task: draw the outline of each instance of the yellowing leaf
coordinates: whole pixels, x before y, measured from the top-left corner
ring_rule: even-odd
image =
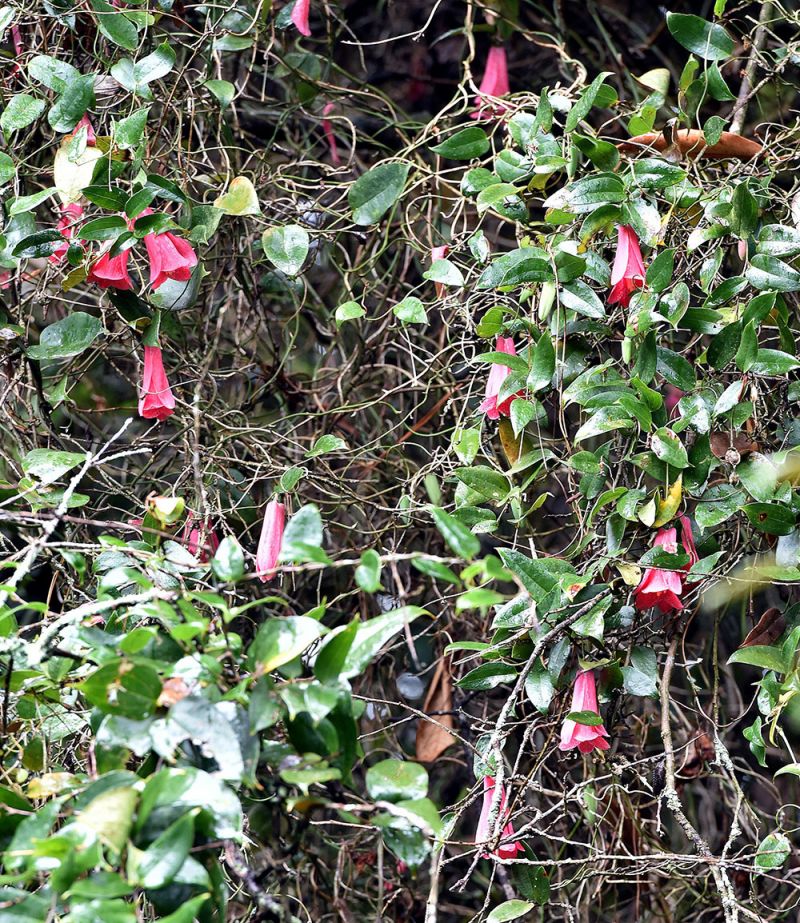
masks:
[[[54,184],[62,203],[67,204],[78,202],[81,198],[83,189],[91,184],[92,176],[96,163],[103,155],[102,151],[96,146],[87,146],[74,160],[70,159],[69,154],[72,144],[72,135],[65,137],[55,155],[53,169]]]
[[[666,496],[663,500],[659,497],[657,503],[657,510],[655,519],[652,525],[656,528],[663,526],[672,519],[677,511],[681,501],[682,495],[682,475],[679,475],[669,490]]]
[[[238,176],[231,181],[228,191],[217,198],[214,203],[214,207],[229,215],[239,216],[244,215],[261,215],[256,191],[250,179],[244,176]]]

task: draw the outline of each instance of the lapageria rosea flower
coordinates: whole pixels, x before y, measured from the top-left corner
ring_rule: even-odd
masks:
[[[76,224],[82,217],[84,213],[83,207],[76,203],[68,203],[61,207],[60,215],[56,227],[64,239],[64,243],[59,243],[49,258],[50,262],[57,263],[61,262],[65,256],[69,248],[69,241],[74,237]]]
[[[507,797],[505,789],[501,787],[497,815],[500,819],[502,826],[501,840],[497,847],[489,853],[483,853],[483,857],[487,858],[491,855],[503,859],[512,859],[520,852],[525,850],[520,842],[509,842],[516,835],[513,826],[509,819],[509,810],[507,804]],[[491,839],[493,831],[491,822],[492,805],[494,800],[496,784],[494,777],[486,776],[483,780],[483,800],[475,840],[477,845],[485,844]]]
[[[637,608],[641,610],[657,607],[664,613],[683,610],[682,595],[687,585],[686,572],[698,559],[690,522],[687,516],[680,517],[682,546],[689,558],[688,564],[680,570],[668,570],[655,567],[647,568],[640,583],[634,592],[634,602]],[[676,527],[660,528],[654,540],[654,546],[661,546],[667,553],[675,554],[678,550]]]
[[[279,501],[273,500],[268,503],[265,513],[256,556],[256,573],[262,582],[267,582],[274,576],[281,549],[285,524],[285,505]]]
[[[621,303],[623,307],[627,308],[633,293],[643,287],[645,278],[645,269],[638,239],[634,230],[630,226],[622,225],[618,227],[618,245],[612,269],[611,280],[612,286],[608,300],[609,304]]]
[[[495,45],[490,48],[483,77],[479,87],[479,93],[475,101],[477,109],[471,113],[471,118],[478,119],[491,118],[505,111],[504,107],[492,101],[489,97],[501,97],[507,95],[510,91],[506,51],[502,45]]]
[[[328,101],[323,108],[322,113],[322,129],[329,146],[331,162],[336,166],[341,165],[341,159],[338,152],[338,147],[332,121],[327,116],[331,114],[336,108],[334,103]]]
[[[144,238],[150,264],[150,282],[153,289],[157,289],[169,279],[184,282],[189,281],[193,269],[197,264],[197,257],[193,248],[186,240],[173,234],[167,230],[159,234],[147,234]]]
[[[562,727],[559,747],[563,752],[577,747],[581,753],[588,753],[595,749],[608,750],[610,745],[606,739],[609,736],[602,723],[594,725],[583,724],[566,718]],[[588,712],[599,715],[595,678],[592,670],[586,670],[577,674],[574,682],[571,713]]]
[[[291,13],[291,21],[302,35],[306,36],[310,36],[311,32],[309,24],[310,0],[296,0]]]
[[[138,406],[139,413],[143,418],[163,421],[174,412],[175,400],[165,373],[161,348],[155,346],[144,346],[144,366],[143,377]]]
[[[438,261],[446,259],[449,252],[449,248],[446,244],[442,246],[432,247],[430,255],[431,266]],[[437,298],[443,298],[446,293],[446,287],[443,283],[435,282],[434,285],[435,291]]]
[[[87,281],[95,283],[104,289],[113,288],[120,290],[132,290],[133,286],[127,267],[130,251],[126,249],[112,258],[107,250],[90,268],[87,277]]]
[[[207,563],[216,552],[220,544],[219,539],[208,520],[198,522],[191,513],[187,517],[182,536],[183,541],[188,551],[202,563]]]
[[[511,374],[511,369],[507,366],[500,363],[493,363],[487,379],[485,398],[478,408],[479,412],[485,412],[489,419],[496,420],[501,416],[509,416],[511,403],[521,392],[514,393],[497,402],[505,379]],[[498,337],[496,341],[496,351],[515,356],[516,350],[512,338]]]

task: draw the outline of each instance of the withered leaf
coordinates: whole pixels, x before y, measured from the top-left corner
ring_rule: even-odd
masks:
[[[741,457],[760,450],[758,443],[750,439],[746,433],[740,432],[732,435],[728,432],[715,432],[710,435],[710,445],[713,455],[718,458],[724,459],[729,451],[733,448]]]
[[[772,607],[764,612],[757,623],[746,636],[740,647],[755,646],[770,646],[782,635],[786,627],[786,621],[784,615],[779,609]]]
[[[423,711],[433,717],[432,722],[421,719],[418,724],[416,738],[416,757],[421,762],[433,762],[450,746],[455,742],[455,738],[446,730],[454,727],[453,714],[436,714],[442,712],[450,712],[452,708],[452,681],[449,668],[449,658],[442,657],[439,662],[423,705]]]

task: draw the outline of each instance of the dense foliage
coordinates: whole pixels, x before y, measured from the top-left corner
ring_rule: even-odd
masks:
[[[3,34],[0,277],[0,919],[22,923],[454,920],[790,920],[798,915],[800,668],[800,359],[800,197],[796,76],[800,15],[792,2],[720,0],[661,7],[615,0],[407,0],[376,5],[347,0],[209,5],[173,0],[58,0],[0,7]]]

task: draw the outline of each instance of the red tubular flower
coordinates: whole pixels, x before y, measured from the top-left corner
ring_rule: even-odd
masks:
[[[446,258],[449,252],[449,247],[446,245],[432,248],[430,258],[432,264],[439,260],[447,259]],[[434,284],[437,298],[443,298],[446,293],[446,286],[436,281]]]
[[[183,239],[167,231],[160,234],[149,234],[144,237],[145,244],[150,262],[150,283],[154,290],[158,288],[169,279],[185,282],[190,279],[192,270],[197,263],[197,257],[191,245]]]
[[[156,419],[162,422],[174,412],[175,400],[170,388],[163,365],[162,350],[158,347],[144,346],[144,368],[142,384],[138,405],[139,415],[147,419]]]
[[[504,46],[492,46],[490,49],[483,78],[479,87],[479,93],[475,101],[477,109],[470,114],[472,119],[487,119],[506,111],[505,107],[492,102],[488,97],[500,97],[506,95],[510,92],[506,52]]]
[[[477,410],[485,413],[489,419],[496,420],[502,415],[509,416],[511,403],[521,392],[508,396],[498,404],[498,399],[503,383],[511,372],[509,367],[495,362],[491,368],[487,381],[485,398]],[[496,350],[509,355],[517,355],[512,338],[497,337]]]
[[[595,749],[608,750],[610,745],[606,739],[609,735],[602,724],[590,726],[566,719],[562,727],[559,747],[563,752],[577,747],[581,753],[588,753]],[[580,672],[575,679],[571,709],[572,712],[591,712],[599,715],[595,680],[593,670]]]
[[[309,24],[310,0],[296,0],[291,15],[291,21],[302,35],[307,36],[311,35]]]
[[[189,513],[182,535],[182,539],[188,551],[202,563],[207,563],[216,552],[220,543],[208,520],[196,524],[193,514]]]
[[[645,610],[656,606],[664,613],[682,610],[683,606],[681,596],[685,590],[687,582],[684,573],[699,559],[695,546],[690,522],[687,516],[681,516],[680,520],[682,535],[682,547],[689,557],[689,563],[680,571],[669,571],[658,568],[646,568],[643,578],[634,592],[634,603],[638,609]],[[677,529],[673,527],[659,529],[653,544],[662,547],[671,554],[677,553]]]
[[[627,309],[633,293],[644,286],[645,269],[638,239],[634,231],[630,226],[623,225],[618,227],[618,246],[612,270],[611,279],[612,287],[608,300],[609,304],[621,303]]]
[[[120,290],[132,290],[133,285],[127,270],[128,259],[130,254],[129,250],[125,250],[112,258],[107,251],[90,267],[86,281],[97,283],[102,289],[113,288]]]
[[[57,263],[61,262],[68,251],[69,245],[68,241],[73,238],[75,231],[75,224],[83,216],[84,210],[79,204],[73,203],[62,205],[61,212],[61,216],[57,223],[57,228],[61,233],[65,241],[64,243],[58,245],[49,258],[50,262]]]
[[[256,556],[256,574],[262,582],[267,582],[274,576],[281,549],[285,524],[285,505],[277,500],[273,500],[268,503],[266,510]]]
[[[322,128],[329,146],[331,161],[335,166],[339,166],[341,162],[332,123],[329,119],[325,117],[335,110],[335,105],[331,102],[327,102],[323,108]]]
[[[509,812],[507,805],[507,798],[505,790],[501,788],[498,816],[502,819],[503,827],[501,841],[497,848],[490,853],[484,852],[483,857],[488,859],[490,855],[503,859],[512,859],[520,852],[524,852],[524,848],[520,842],[508,842],[515,834],[512,823],[508,820]],[[476,846],[487,842],[492,837],[492,830],[490,826],[490,817],[496,784],[494,777],[486,776],[483,781],[484,790],[482,807],[476,833]]]

